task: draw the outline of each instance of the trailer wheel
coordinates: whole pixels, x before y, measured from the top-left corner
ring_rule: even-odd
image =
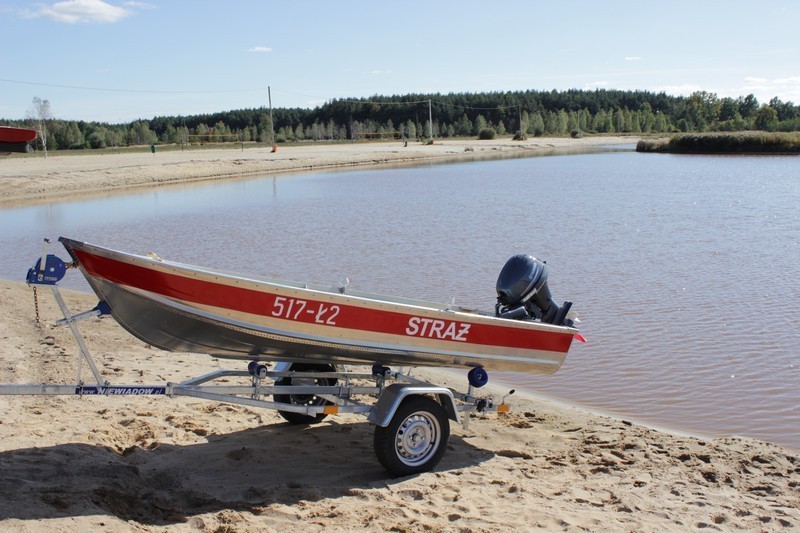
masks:
[[[374,436],[374,449],[380,463],[394,476],[404,476],[429,471],[433,469],[445,453],[450,431],[448,417],[443,407],[431,398],[417,395],[406,398],[399,406],[388,426],[384,427],[376,426]]]
[[[330,405],[333,403],[313,394],[275,394],[274,402],[305,406],[317,406]],[[330,386],[336,385],[338,379],[332,378],[305,378],[301,376],[292,378],[286,377],[276,380],[276,385],[282,386],[291,385],[307,385]],[[278,410],[279,414],[288,422],[295,425],[307,425],[321,422],[327,415],[322,413],[314,415]],[[334,372],[335,368],[331,365],[298,363],[291,366],[291,370],[298,372]]]

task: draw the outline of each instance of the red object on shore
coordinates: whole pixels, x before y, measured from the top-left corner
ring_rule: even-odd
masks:
[[[23,143],[33,141],[37,136],[37,130],[5,126],[0,126],[0,142],[11,143]]]

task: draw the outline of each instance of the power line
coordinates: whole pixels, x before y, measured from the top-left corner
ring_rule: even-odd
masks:
[[[379,101],[359,100],[337,99],[329,99],[328,101],[336,100],[337,103],[341,102],[348,103],[371,105],[400,105],[419,104],[428,103],[430,99],[421,100],[417,101]]]
[[[433,102],[438,105],[449,107],[465,109],[474,110],[494,110],[506,108],[518,108],[522,107],[522,104],[514,104],[500,105],[492,107],[483,107],[469,106],[439,102],[434,100]]]
[[[136,93],[151,94],[217,94],[267,91],[267,87],[261,88],[236,89],[226,90],[213,90],[193,91],[179,90],[181,91],[157,90],[147,90],[127,89],[77,86],[16,80],[4,79],[0,78],[0,82],[37,86],[78,90],[105,92]]]
[[[213,90],[165,90],[143,89],[127,89],[83,86],[15,80],[0,78],[0,82],[35,86],[89,91],[144,94],[216,94],[258,92],[268,91],[269,87],[239,89]],[[285,93],[297,95],[324,101],[368,105],[412,105],[425,104],[431,102],[436,105],[471,110],[493,110],[505,108],[521,108],[522,104],[513,104],[490,107],[482,107],[452,104],[432,99],[409,101],[382,101],[327,98],[280,89],[275,90]]]

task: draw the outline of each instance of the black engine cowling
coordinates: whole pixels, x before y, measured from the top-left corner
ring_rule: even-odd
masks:
[[[572,304],[567,302],[560,306],[554,303],[547,283],[548,271],[547,265],[543,262],[530,255],[520,254],[512,257],[508,260],[499,275],[496,287],[497,294],[496,315],[501,318],[522,319],[537,319],[550,324],[573,326],[572,321],[565,318]]]

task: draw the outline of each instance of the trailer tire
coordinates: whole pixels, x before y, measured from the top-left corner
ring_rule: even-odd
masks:
[[[274,394],[274,402],[296,405],[310,406],[331,405],[331,402],[313,394],[309,395]],[[322,413],[314,415],[278,410],[279,414],[289,423],[295,425],[308,425],[321,422],[327,415]],[[335,386],[338,380],[334,378],[305,378],[301,376],[293,378],[287,377],[278,379],[275,384],[281,386],[303,384],[311,384],[323,386]],[[291,370],[297,372],[334,372],[335,368],[331,365],[321,364],[314,364],[299,363],[291,365]]]
[[[436,401],[428,397],[416,395],[407,398],[400,404],[387,427],[376,426],[374,436],[374,447],[377,458],[387,471],[396,476],[405,476],[430,471],[436,466],[445,453],[450,433],[448,417],[443,407]]]

